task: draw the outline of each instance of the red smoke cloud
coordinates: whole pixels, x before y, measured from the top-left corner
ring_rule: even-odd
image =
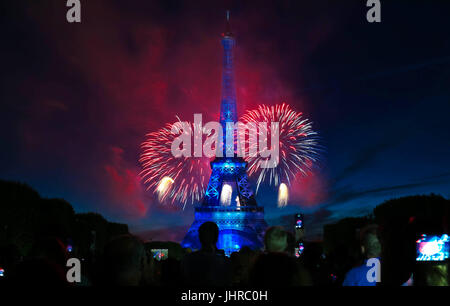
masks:
[[[123,159],[123,150],[118,147],[111,147],[111,162],[104,165],[104,178],[105,190],[110,191],[106,195],[109,203],[113,206],[113,210],[122,212],[125,218],[145,217],[148,209],[148,203],[146,204],[143,198],[143,192],[138,175],[137,170],[128,167]]]
[[[304,207],[310,207],[318,205],[325,202],[328,197],[327,190],[326,181],[319,172],[309,172],[307,176],[303,176],[299,173],[296,178],[292,183],[290,187],[290,203]]]
[[[185,9],[176,16],[168,15],[164,19],[164,6],[155,2],[141,2],[146,10],[145,14],[124,4],[107,1],[89,1],[84,4],[81,24],[68,24],[64,18],[67,8],[59,0],[51,4],[53,10],[51,15],[36,13],[44,9],[36,4],[30,6],[30,14],[42,29],[42,38],[55,59],[54,67],[34,80],[34,87],[44,89],[40,94],[46,98],[35,102],[55,109],[54,113],[66,113],[65,124],[54,125],[55,117],[49,116],[47,123],[42,130],[33,128],[40,120],[38,114],[31,114],[26,127],[28,139],[44,139],[38,145],[56,149],[61,156],[69,156],[65,162],[74,177],[78,176],[87,189],[94,186],[102,201],[114,211],[123,210],[123,216],[141,218],[148,215],[153,196],[144,190],[139,181],[139,148],[147,133],[158,129],[168,122],[174,122],[178,114],[182,120],[193,121],[193,113],[202,113],[205,122],[218,119],[220,106],[221,66],[222,47],[220,43],[220,34],[224,28],[224,13],[214,8],[218,16],[209,16],[210,3],[185,4]],[[232,21],[232,27],[236,34],[237,45],[236,56],[236,72],[238,109],[241,115],[246,109],[254,109],[259,103],[274,104],[285,101],[298,111],[305,111],[306,104],[301,103],[291,83],[285,82],[281,72],[292,67],[271,41],[266,40],[258,28],[264,25],[264,18],[250,10],[246,18],[237,18]],[[301,198],[310,206],[320,200],[322,193],[321,179],[316,176],[310,176],[295,183],[292,194]],[[45,143],[45,135],[55,130],[67,140],[65,145],[49,141]],[[196,8],[203,5],[206,9],[198,16]],[[322,37],[315,32],[315,44]],[[23,90],[29,90],[29,81]],[[101,174],[94,172],[100,168]]]

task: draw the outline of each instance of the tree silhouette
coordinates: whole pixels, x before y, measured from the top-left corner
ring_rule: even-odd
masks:
[[[78,255],[88,255],[91,247],[94,246],[94,253],[102,249],[105,244],[114,236],[128,233],[128,225],[108,222],[101,215],[94,213],[75,214],[72,206],[67,201],[60,199],[42,199],[37,192],[25,184],[0,180],[0,192],[1,196],[0,203],[0,246],[9,245],[16,245],[21,255],[28,255],[34,242],[41,237],[55,237],[60,239],[63,243],[67,243],[69,238],[73,243]],[[93,240],[95,234],[95,245]]]

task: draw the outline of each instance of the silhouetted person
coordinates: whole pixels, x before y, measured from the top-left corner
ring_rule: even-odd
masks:
[[[2,282],[6,282],[10,278],[9,276],[14,274],[15,269],[18,264],[19,264],[21,257],[20,252],[16,245],[12,244],[8,244],[10,245],[2,246],[0,248],[0,267],[4,269],[4,275],[0,277],[0,287],[2,284]]]
[[[24,285],[43,286],[69,286],[66,277],[66,264],[67,256],[64,245],[59,239],[52,237],[44,237],[46,238],[39,239],[33,246],[29,257],[17,266],[17,268],[12,278],[12,283]]]
[[[288,247],[288,236],[286,231],[281,227],[275,226],[277,227],[271,227],[266,231],[264,239],[266,252],[259,255],[256,260],[251,269],[250,276],[250,284],[254,286],[271,287],[281,287],[305,285],[311,285],[310,277],[308,273],[292,254],[288,254],[286,251]]]
[[[223,251],[217,249],[216,245],[218,240],[219,230],[218,226],[213,222],[204,222],[199,228],[199,239],[202,246],[200,250],[186,255],[182,261],[182,269],[183,279],[186,285],[193,286],[225,286],[231,284],[231,269],[230,264]]]
[[[151,271],[151,260],[147,255],[145,251],[143,242],[136,237],[131,235],[122,235],[112,240],[105,246],[103,266],[103,273],[102,277],[105,284],[124,286],[134,286],[146,284],[149,282]]]
[[[285,252],[288,246],[288,236],[286,232],[282,227],[278,226],[274,226],[269,228],[268,228],[265,234],[264,240],[265,246],[265,250],[268,252]]]
[[[275,287],[285,287],[301,285],[300,278],[300,274],[295,259],[284,253],[276,252],[270,252],[266,253],[263,253],[259,255],[251,269],[250,282],[251,286],[266,287],[270,288]]]
[[[181,265],[180,261],[174,258],[169,257],[169,258],[160,262],[160,271],[161,275],[159,280],[161,285],[166,286],[175,286],[180,285],[181,281]],[[170,254],[170,249],[169,252]]]
[[[230,258],[231,260],[233,280],[233,285],[248,285],[249,281],[249,277],[250,269],[256,257],[256,252],[249,247],[248,246],[244,246],[237,252],[232,253]]]
[[[381,250],[382,252],[381,244],[376,232],[374,231],[366,231],[363,235],[361,246],[361,252],[365,259],[363,264],[352,269],[347,273],[344,281],[342,286],[376,286],[377,282],[368,277],[368,273],[373,267],[373,265],[366,266],[369,259],[374,258],[380,260]],[[380,274],[380,271],[376,272]]]
[[[420,262],[414,274],[413,281],[413,286],[449,286],[449,264],[446,262]]]

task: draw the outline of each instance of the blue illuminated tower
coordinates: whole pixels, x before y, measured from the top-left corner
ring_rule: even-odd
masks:
[[[248,246],[253,249],[263,248],[263,237],[267,224],[264,219],[264,208],[257,205],[253,192],[249,184],[246,170],[248,165],[242,158],[237,156],[235,141],[226,144],[227,123],[234,123],[238,121],[236,102],[236,91],[234,77],[233,51],[235,44],[235,40],[229,26],[229,15],[227,11],[227,29],[222,38],[223,54],[222,89],[220,116],[220,122],[223,128],[224,143],[223,150],[223,157],[216,157],[211,163],[212,172],[204,198],[203,203],[195,208],[195,219],[188,232],[182,242],[183,247],[197,249],[201,248],[198,236],[198,229],[201,224],[207,221],[214,221],[219,227],[219,238],[217,246],[228,255],[244,246]],[[228,132],[233,134],[235,139],[235,133],[231,128]]]

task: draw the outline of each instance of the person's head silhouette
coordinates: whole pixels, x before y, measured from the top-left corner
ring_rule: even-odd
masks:
[[[285,230],[280,226],[274,226],[269,228],[268,228],[265,234],[264,239],[266,251],[271,252],[284,252],[288,246],[288,236]]]
[[[217,225],[213,222],[205,222],[200,226],[198,231],[199,235],[199,239],[202,246],[202,250],[208,251],[212,251],[216,250],[216,244],[218,240],[219,233],[219,229]]]
[[[115,285],[135,286],[140,284],[147,276],[149,262],[145,250],[143,242],[135,236],[129,235],[121,235],[112,240],[105,246],[104,253],[105,282]]]

